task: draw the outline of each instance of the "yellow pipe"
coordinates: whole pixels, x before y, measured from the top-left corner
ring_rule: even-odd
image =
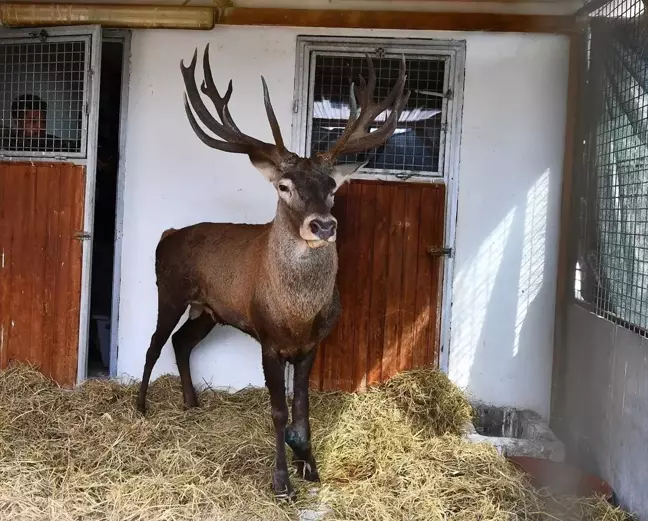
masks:
[[[143,5],[125,5],[55,4],[38,4],[0,3],[0,25],[7,27],[17,27],[87,25],[96,24],[111,28],[178,29],[191,29],[208,30],[213,28],[215,24],[214,7],[186,7]]]

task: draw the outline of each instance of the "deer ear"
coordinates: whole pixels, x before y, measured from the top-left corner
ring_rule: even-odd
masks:
[[[268,160],[264,158],[249,156],[250,160],[253,165],[266,179],[272,183],[278,181],[281,176],[275,164]]]
[[[339,189],[353,174],[366,165],[369,161],[363,161],[365,162],[336,165],[330,175],[336,183],[336,187],[335,190]]]

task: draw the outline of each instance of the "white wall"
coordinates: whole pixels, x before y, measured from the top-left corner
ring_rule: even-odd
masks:
[[[648,339],[595,315],[574,302],[568,305],[564,313],[565,334],[561,344],[556,347],[556,355],[562,358],[561,370],[556,376],[556,410],[552,410],[553,427],[566,445],[574,463],[584,470],[609,482],[625,510],[636,514],[637,519],[648,519],[648,470],[644,456],[648,439]]]
[[[285,140],[290,140],[296,40],[298,34],[406,36],[466,39],[467,47],[465,94],[450,368],[452,378],[478,397],[489,402],[529,407],[547,415],[549,408],[559,195],[563,149],[567,75],[567,38],[555,36],[379,31],[318,31],[311,29],[221,27],[211,32],[136,31],[133,35],[127,135],[118,373],[139,378],[157,314],[153,251],[163,230],[204,220],[234,222],[266,222],[273,217],[275,198],[273,189],[251,166],[246,157],[225,154],[207,148],[191,133],[182,104],[183,85],[179,69],[180,59],[190,60],[195,47],[210,43],[214,73],[223,88],[230,77],[234,78],[233,114],[241,128],[263,139],[272,140],[262,106],[260,74],[265,74]],[[263,384],[259,348],[254,341],[229,328],[216,329],[191,357],[194,381],[234,387]],[[177,371],[170,343],[164,350],[153,375]]]

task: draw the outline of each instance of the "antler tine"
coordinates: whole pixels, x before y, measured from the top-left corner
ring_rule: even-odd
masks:
[[[366,84],[363,78],[360,75],[361,83],[361,87],[364,91],[363,107],[366,106],[374,102],[374,95],[376,84],[376,75],[374,66],[372,61],[368,53],[365,54],[368,64],[369,81]]]
[[[213,117],[204,104],[201,98],[195,83],[195,70],[197,59],[197,48],[188,67],[184,65],[184,60],[182,60],[180,66],[186,90],[186,95],[198,117],[208,129],[223,139],[227,139],[231,137],[231,133],[225,128]]]
[[[184,94],[184,105],[186,114],[193,130],[203,143],[212,148],[235,153],[249,153],[251,149],[249,145],[245,144],[233,143],[218,140],[208,135],[198,124],[191,110],[186,94]]]
[[[228,109],[228,105],[233,89],[231,80],[224,96],[220,95],[214,83],[209,62],[208,44],[204,53],[203,65],[204,69],[204,79],[201,89],[203,93],[211,99],[222,122],[217,121],[205,106],[195,81],[195,71],[197,60],[197,48],[190,63],[187,67],[182,60],[180,66],[186,90],[184,97],[185,110],[191,127],[202,142],[212,148],[235,153],[243,153],[257,157],[264,157],[275,164],[279,164],[287,152],[284,147],[279,133],[280,146],[267,143],[256,139],[241,132],[234,122]],[[207,134],[198,123],[198,120],[209,130],[223,140],[217,139]],[[278,125],[275,117],[271,122],[274,134]]]
[[[286,151],[278,122],[271,103],[269,92],[264,76],[261,76],[264,94],[264,103],[268,120],[270,125],[275,143],[280,152]]]
[[[210,98],[213,103],[222,122],[233,129],[239,131],[229,112],[228,105],[233,89],[232,79],[229,83],[225,95],[221,97],[213,79],[210,63],[209,54],[209,44],[207,44],[203,56],[203,67],[204,79],[201,87],[201,91]]]
[[[201,90],[206,95],[210,98],[222,122],[221,127],[227,129],[233,137],[229,141],[234,140],[244,142],[262,147],[268,144],[242,133],[234,122],[228,108],[228,104],[233,90],[232,81],[230,80],[225,96],[221,97],[214,83],[209,57],[209,44],[207,44],[203,56],[203,67],[204,79]]]
[[[371,149],[385,142],[393,133],[397,126],[399,116],[409,98],[409,91],[404,91],[406,79],[405,69],[406,65],[404,56],[402,57],[399,77],[395,85],[387,97],[381,103],[375,103],[374,94],[376,83],[375,70],[371,59],[367,54],[367,59],[369,63],[369,83],[365,82],[364,78],[360,77],[361,89],[361,111],[359,116],[355,116],[356,102],[353,83],[351,86],[350,99],[351,114],[343,133],[329,151],[318,155],[320,161],[333,163],[339,155],[358,152]],[[389,115],[380,127],[374,132],[368,132],[369,127],[377,117],[391,107],[391,111]]]
[[[391,112],[382,125],[375,132],[367,132],[363,129],[358,128],[358,133],[351,136],[343,149],[343,153],[347,154],[360,152],[374,148],[381,145],[389,139],[396,129],[399,117],[409,98],[411,92],[407,91],[404,95],[397,100]]]

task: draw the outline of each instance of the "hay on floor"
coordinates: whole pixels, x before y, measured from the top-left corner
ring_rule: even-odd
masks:
[[[549,520],[546,494],[533,491],[520,473],[489,446],[470,444],[458,435],[472,412],[463,395],[442,374],[432,371],[415,371],[399,375],[387,384],[361,394],[312,393],[312,420],[314,448],[323,482],[319,487],[292,477],[299,496],[295,505],[276,504],[269,486],[274,454],[274,437],[266,391],[252,388],[233,394],[209,391],[200,394],[201,408],[184,411],[178,379],[163,376],[151,385],[147,418],[142,418],[135,410],[136,385],[123,386],[113,382],[91,381],[75,392],[64,391],[32,369],[18,365],[0,373],[0,518],[15,521],[67,520],[154,521],[268,521],[297,519],[299,509],[316,508],[322,503],[330,507],[326,519],[368,521],[465,521]],[[598,498],[576,503],[579,519],[590,521],[622,521],[630,518]]]

